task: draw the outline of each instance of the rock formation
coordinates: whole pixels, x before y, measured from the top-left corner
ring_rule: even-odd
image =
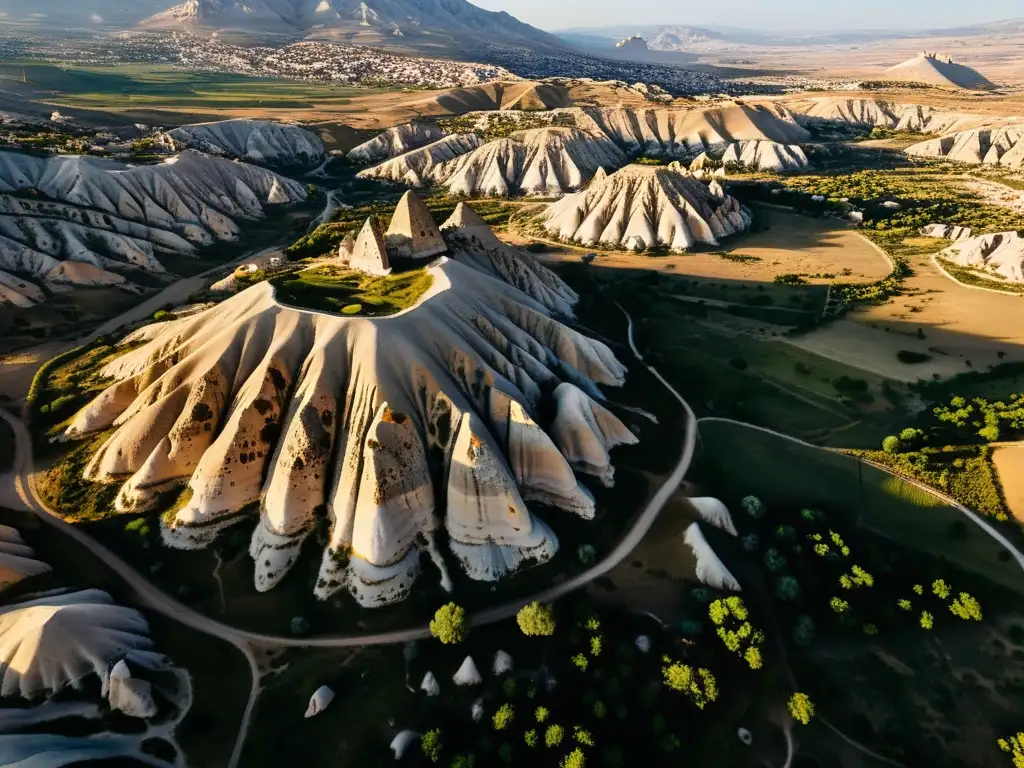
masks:
[[[421,682],[420,689],[425,692],[428,697],[434,697],[440,694],[440,687],[435,677],[432,672],[428,671]]]
[[[445,252],[447,247],[431,214],[424,202],[410,190],[401,199],[396,208],[385,236],[387,247],[400,257],[416,259],[426,259]]]
[[[0,306],[6,303],[21,308],[29,307],[44,300],[46,294],[36,285],[4,271],[0,271]]]
[[[454,134],[417,149],[392,158],[378,165],[363,170],[356,174],[358,178],[399,183],[414,187],[426,186],[433,178],[434,169],[441,164],[475,149],[484,144],[483,140],[475,134]]]
[[[745,140],[730,144],[720,160],[724,165],[736,164],[755,170],[780,172],[804,169],[810,165],[804,152],[799,146],[782,144],[765,140]]]
[[[750,216],[733,197],[718,199],[712,195],[707,186],[684,172],[662,167],[631,165],[611,175],[602,183],[553,203],[542,216],[546,230],[557,237],[587,246],[601,245],[636,250],[664,247],[677,252],[684,251],[696,244],[718,245],[719,239],[742,231],[750,225]]]
[[[36,559],[32,548],[26,545],[17,530],[8,526],[0,525],[0,592],[18,583],[26,578],[50,572],[52,568],[47,564]]]
[[[482,678],[474,661],[471,656],[467,656],[464,660],[458,671],[453,676],[453,682],[459,686],[475,686],[482,683]]]
[[[688,158],[704,151],[722,152],[730,143],[743,140],[766,140],[784,144],[799,144],[810,140],[810,134],[800,126],[784,107],[734,105],[723,107],[690,110],[672,109],[582,108],[577,124],[581,129],[601,132],[627,151],[656,156]]]
[[[146,510],[163,490],[186,482],[191,496],[163,526],[165,543],[188,548],[208,545],[220,529],[253,519],[239,512],[260,510],[250,546],[258,590],[272,589],[295,564],[303,543],[326,515],[331,530],[314,593],[323,598],[347,588],[362,605],[380,605],[404,598],[418,574],[421,550],[444,563],[434,532],[444,524],[449,552],[472,579],[494,581],[528,561],[545,561],[557,551],[557,538],[524,501],[535,499],[584,517],[593,515],[593,500],[569,466],[611,477],[608,448],[633,436],[600,404],[598,385],[621,386],[627,371],[606,346],[560,323],[555,314],[576,299],[570,288],[529,256],[506,246],[488,246],[450,221],[445,233],[451,255],[427,268],[434,283],[417,306],[389,318],[343,317],[281,307],[269,283],[257,284],[203,313],[142,328],[123,343],[145,343],[109,364],[102,372],[115,382],[74,417],[66,435],[72,439],[114,429],[86,467],[88,481],[122,484],[114,506],[121,511]],[[560,385],[572,386],[576,395],[558,395]],[[475,217],[464,209],[459,219],[472,223]],[[552,417],[551,439],[543,428]]]
[[[152,717],[157,714],[158,708],[153,696],[151,683],[145,680],[133,678],[126,660],[122,659],[114,665],[109,674],[108,685],[108,699],[111,709],[118,710],[131,717],[144,719]]]
[[[355,250],[355,239],[351,232],[348,232],[339,247],[337,255],[339,262],[344,265],[348,265]]]
[[[492,673],[496,676],[501,676],[513,671],[513,659],[506,651],[498,650],[495,655],[492,666]]]
[[[802,99],[785,103],[793,112],[798,122],[804,125],[851,124],[867,129],[878,127],[908,132],[939,133],[971,129],[993,121],[993,117],[941,109],[931,106],[909,103],[898,103],[879,99],[851,98],[834,96],[809,99]]]
[[[737,532],[727,506],[717,498],[705,497],[689,498],[690,504],[696,509],[702,520],[735,536]]]
[[[335,692],[328,685],[323,685],[316,690],[310,699],[306,710],[304,714],[304,718],[310,718],[324,711],[335,698]]]
[[[396,735],[390,744],[390,748],[394,755],[396,760],[401,760],[404,755],[410,747],[418,742],[420,738],[420,734],[410,730],[404,730]]]
[[[161,139],[175,151],[190,149],[208,154],[238,159],[274,168],[302,170],[311,170],[322,164],[327,157],[324,145],[316,135],[296,125],[243,118],[177,127],[162,134]]]
[[[349,151],[347,157],[354,162],[369,163],[377,163],[403,154],[444,138],[445,132],[434,123],[421,122],[419,123],[407,123],[390,128],[383,133]]]
[[[999,166],[1017,170],[1024,169],[1024,126],[1008,125],[1002,127],[980,128],[954,133],[912,145],[906,150],[907,154],[928,158],[941,159],[969,164],[981,164]]]
[[[931,224],[921,228],[920,233],[922,236],[949,240],[953,242],[973,237],[971,228],[961,226],[938,224]]]
[[[0,697],[15,695],[26,698],[52,694],[68,686],[79,687],[86,676],[96,674],[106,684],[111,664],[125,656],[126,651],[141,651],[151,646],[146,620],[136,610],[115,605],[110,596],[98,589],[44,595],[0,608]]]
[[[478,723],[482,721],[485,713],[483,698],[474,701],[471,707],[471,718],[474,723]]]
[[[728,570],[706,540],[698,523],[692,523],[687,529],[684,535],[685,542],[691,549],[696,559],[695,574],[702,583],[717,589],[726,589],[732,591],[741,591],[741,587],[735,578]]]
[[[954,62],[951,57],[922,51],[916,57],[891,67],[884,72],[889,79],[914,82],[945,87],[972,90],[994,90],[994,85],[973,68]]]
[[[379,223],[375,217],[371,216],[364,224],[353,245],[352,251],[348,260],[348,265],[353,269],[361,271],[371,275],[384,276],[392,273],[386,247]]]
[[[1024,281],[1024,237],[1018,232],[1005,232],[961,239],[941,252],[939,256],[962,266],[969,267],[991,273],[1007,281],[1017,283]]]
[[[132,268],[162,274],[178,259],[195,257],[199,249],[221,241],[233,241],[240,236],[239,222],[263,219],[267,206],[303,201],[307,195],[302,185],[262,168],[188,151],[157,165],[135,167],[91,157],[67,156],[42,157],[0,150],[0,270],[52,286],[125,284],[125,276],[110,270],[119,270],[130,276]],[[37,192],[38,197],[18,193]]]
[[[580,188],[603,166],[618,168],[626,162],[626,156],[614,143],[602,135],[571,128],[548,127],[519,132],[508,138],[495,140],[435,168],[430,176],[433,181],[446,187],[452,194],[470,196],[508,196],[517,194],[555,196]]]

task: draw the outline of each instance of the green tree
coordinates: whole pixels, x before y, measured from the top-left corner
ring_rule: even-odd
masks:
[[[423,734],[421,738],[421,750],[424,756],[433,763],[439,762],[443,747],[443,743],[441,739],[441,733],[439,729],[432,729]]]
[[[592,710],[595,717],[600,720],[605,718],[607,714],[607,709],[605,705],[602,701],[599,700],[594,703]]]
[[[896,603],[900,610],[908,612],[912,610],[912,604],[910,600],[906,599],[901,599]]]
[[[920,624],[923,629],[928,630],[933,629],[934,625],[934,618],[932,614],[927,611],[922,611],[920,618]]]
[[[590,637],[590,652],[591,656],[596,657],[600,655],[602,650],[602,639],[600,635]]]
[[[761,518],[765,512],[765,508],[760,499],[755,496],[746,496],[741,502],[741,506],[746,513],[751,517],[755,519]]]
[[[703,709],[710,702],[714,702],[718,697],[717,683],[712,673],[706,669],[695,669],[688,665],[677,662],[672,662],[667,657],[662,670],[665,685],[674,690],[684,693],[699,709]]]
[[[794,577],[786,575],[779,578],[776,584],[776,596],[781,600],[788,602],[795,602],[800,598],[801,592],[799,583]]]
[[[548,718],[550,714],[548,709],[543,706],[538,706],[535,712],[535,718],[538,723],[544,723]]]
[[[745,535],[742,539],[742,546],[745,551],[749,553],[753,553],[757,551],[759,547],[759,539],[757,535],[753,533]]]
[[[951,594],[951,589],[944,580],[940,579],[933,582],[932,588],[933,594],[943,600],[948,599]]]
[[[560,745],[564,737],[564,730],[562,726],[556,725],[550,725],[545,732],[545,745],[548,747],[555,747]]]
[[[451,765],[451,768],[474,768],[476,762],[474,754],[470,753],[466,754],[461,754],[455,757]]]
[[[536,729],[529,729],[524,735],[524,741],[526,745],[532,748],[537,746],[538,742],[538,737]]]
[[[498,709],[493,716],[492,720],[495,729],[500,731],[508,728],[514,720],[515,716],[513,707],[509,703],[504,703]]]
[[[572,663],[580,669],[580,670],[585,672],[588,668],[589,662],[588,658],[582,653],[578,653],[571,658]]]
[[[762,656],[759,648],[755,646],[751,646],[744,652],[744,657],[751,669],[757,670],[762,668],[763,665]]]
[[[1024,732],[1019,732],[1008,739],[999,739],[997,743],[1001,750],[1011,755],[1013,762],[1014,768],[1024,768]]]
[[[833,597],[830,602],[830,608],[837,613],[841,614],[846,613],[849,609],[849,603],[846,601],[838,597]]]
[[[809,696],[803,693],[798,692],[793,695],[788,703],[788,708],[794,720],[804,725],[808,725],[815,713],[815,707]]]
[[[902,448],[900,438],[894,435],[892,435],[885,438],[882,443],[882,448],[885,453],[890,454],[898,454]]]
[[[954,601],[950,606],[950,611],[956,616],[964,620],[982,621],[982,612],[980,604],[974,597],[967,593],[962,592]]]
[[[445,644],[456,644],[462,642],[468,633],[468,624],[465,612],[463,608],[454,603],[448,603],[437,610],[434,619],[430,622],[429,627],[431,634]]]
[[[771,573],[777,573],[785,569],[787,565],[786,560],[776,548],[769,548],[764,555],[764,560],[765,566]]]
[[[560,763],[561,768],[584,768],[586,764],[586,760],[583,752],[580,748],[576,748],[564,757]]]
[[[810,616],[806,615],[799,615],[793,630],[793,638],[795,643],[802,647],[808,647],[813,641],[816,627]]]
[[[574,737],[576,741],[582,745],[591,747],[595,746],[595,742],[591,733],[578,726],[574,727]]]
[[[522,608],[517,615],[517,622],[522,632],[528,636],[553,636],[556,626],[553,607],[549,605],[545,605],[535,601]]]

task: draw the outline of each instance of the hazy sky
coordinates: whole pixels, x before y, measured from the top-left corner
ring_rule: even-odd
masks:
[[[673,2],[664,0],[471,0],[475,4],[491,10],[504,10],[524,21],[547,30],[619,24],[718,24],[760,29],[931,29],[1000,20],[1024,16],[1024,4],[1019,0],[987,0],[983,3],[965,3],[960,0],[773,0],[713,0],[707,4]]]

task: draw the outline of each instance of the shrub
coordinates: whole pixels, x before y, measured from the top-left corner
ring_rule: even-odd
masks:
[[[815,713],[815,706],[808,695],[801,693],[795,693],[788,702],[788,708],[794,720],[804,725],[808,725]]]
[[[814,623],[810,616],[806,615],[800,615],[797,620],[792,633],[794,642],[801,647],[806,647],[810,645],[813,640],[816,628]]]
[[[347,315],[359,315],[362,311],[362,304],[350,304],[342,308],[341,313]]]
[[[549,605],[545,605],[535,601],[522,608],[517,615],[517,622],[522,632],[528,636],[552,636],[556,628],[553,607]]]
[[[514,710],[510,704],[506,703],[500,706],[493,716],[492,720],[495,729],[500,731],[508,728],[514,720]]]
[[[425,732],[421,738],[421,750],[424,756],[432,762],[435,763],[439,762],[443,745],[441,739],[441,733],[438,728]]]
[[[545,745],[548,747],[555,747],[562,743],[564,736],[564,729],[558,725],[550,725],[545,732]]]
[[[468,624],[465,612],[463,608],[454,603],[448,603],[437,610],[434,619],[430,622],[429,627],[431,634],[445,644],[456,644],[462,642],[468,633]]]
[[[899,437],[892,435],[885,438],[882,443],[882,450],[889,454],[896,454],[900,452],[902,445]]]
[[[156,322],[164,322],[169,321],[175,319],[175,315],[171,312],[164,310],[160,310],[155,312],[152,319]]]
[[[745,512],[751,517],[755,519],[761,518],[765,512],[765,508],[762,502],[755,496],[747,496],[742,500],[741,505]]]

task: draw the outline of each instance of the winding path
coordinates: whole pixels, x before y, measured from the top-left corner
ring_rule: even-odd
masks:
[[[261,674],[252,649],[254,645],[301,648],[344,648],[401,643],[431,637],[427,625],[405,629],[378,633],[301,638],[276,636],[239,629],[213,619],[183,604],[158,588],[118,555],[77,527],[65,521],[47,506],[35,487],[31,436],[24,422],[0,407],[0,417],[10,425],[15,435],[15,456],[12,475],[16,493],[26,508],[53,529],[71,538],[110,567],[135,593],[139,605],[178,622],[187,627],[230,643],[246,656],[252,676],[252,685],[228,768],[237,768],[260,689]],[[469,620],[474,627],[513,618],[523,606],[533,601],[552,602],[607,574],[627,558],[651,528],[663,507],[682,482],[694,455],[697,437],[697,421],[687,402],[654,368],[644,365],[672,394],[682,405],[686,416],[682,454],[672,473],[649,501],[620,543],[598,564],[570,579],[541,592],[472,614]],[[638,361],[644,362],[634,342],[632,317],[620,306],[627,320],[629,344]]]

